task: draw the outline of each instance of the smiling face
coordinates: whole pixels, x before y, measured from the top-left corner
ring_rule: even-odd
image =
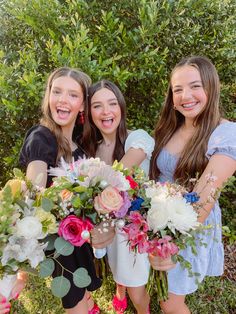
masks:
[[[63,128],[73,128],[77,117],[78,113],[83,110],[83,106],[84,98],[82,89],[80,85],[77,81],[70,77],[66,76],[62,76],[55,79],[52,84],[49,96],[49,104],[52,117],[55,123],[59,125]]]
[[[199,71],[194,67],[189,65],[185,65],[177,68],[174,72],[171,79],[171,83],[173,96],[173,102],[175,109],[181,113],[186,119],[190,120],[194,120],[205,108],[208,100],[205,90],[204,91],[202,80]]]
[[[103,88],[95,92],[91,99],[91,116],[94,124],[99,130],[103,136],[115,137],[118,128],[121,120],[121,109],[117,99],[114,93],[110,90],[106,88]]]

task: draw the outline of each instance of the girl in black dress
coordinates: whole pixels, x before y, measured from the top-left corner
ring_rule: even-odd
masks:
[[[62,156],[69,163],[73,156],[75,160],[84,155],[83,151],[79,148],[73,137],[73,131],[78,119],[83,111],[87,100],[87,91],[91,81],[89,77],[84,73],[75,69],[67,68],[63,67],[56,70],[49,77],[44,98],[42,105],[42,117],[39,125],[33,127],[27,132],[20,156],[20,164],[26,168],[26,177],[39,186],[48,187],[52,182],[52,178],[47,174],[47,170],[51,167],[55,167]],[[96,275],[94,266],[92,250],[90,244],[86,243],[79,247],[75,247],[74,252],[69,256],[59,256],[60,263],[67,269],[73,272],[79,267],[85,267],[87,270],[92,280],[90,285],[86,288],[78,288],[73,282],[71,273],[65,271],[63,275],[71,281],[71,288],[68,294],[62,298],[62,304],[68,314],[96,314],[100,313],[98,306],[92,302],[88,291],[93,291],[101,286],[101,281]],[[60,265],[56,263],[55,275],[63,273]]]

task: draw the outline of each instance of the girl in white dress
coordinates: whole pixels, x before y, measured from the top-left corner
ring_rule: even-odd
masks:
[[[141,166],[147,174],[149,170],[149,162],[154,146],[154,139],[145,131],[140,129],[129,133],[126,126],[126,106],[124,98],[118,87],[113,83],[107,80],[103,80],[92,85],[89,89],[89,103],[85,115],[85,119],[90,123],[85,123],[83,141],[84,149],[87,155],[93,157],[98,157],[111,166],[115,160],[121,161],[125,167],[129,168],[135,165]],[[149,297],[146,291],[145,286],[148,280],[149,270],[149,262],[146,254],[139,254],[135,255],[131,252],[126,244],[126,240],[125,236],[121,231],[117,230],[116,235],[111,245],[107,247],[108,257],[108,261],[117,285],[116,294],[113,299],[113,306],[116,313],[124,313],[127,306],[127,300],[125,295],[126,287],[129,295],[138,314],[145,314],[149,313]]]

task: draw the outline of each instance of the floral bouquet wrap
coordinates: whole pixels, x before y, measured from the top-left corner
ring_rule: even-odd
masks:
[[[121,164],[116,163],[112,166],[107,165],[98,158],[92,158],[88,159],[81,159],[71,163],[67,163],[62,159],[59,167],[50,169],[49,172],[54,177],[52,186],[46,189],[41,196],[39,203],[45,211],[50,212],[55,218],[58,223],[58,234],[48,237],[49,244],[47,249],[52,251],[45,261],[41,263],[40,274],[43,278],[49,276],[53,273],[58,254],[65,255],[69,255],[73,253],[74,247],[80,247],[86,242],[90,242],[90,233],[96,224],[100,224],[98,229],[99,233],[108,232],[109,226],[114,226],[116,219],[125,216],[131,204],[130,200],[132,191],[129,181],[126,176]],[[63,274],[53,279],[51,287],[53,294],[59,297],[65,296],[68,292],[70,288],[70,282],[64,277]],[[88,286],[90,282],[90,278],[85,268],[79,267],[73,274],[73,280],[75,285],[82,288]],[[106,253],[104,249],[94,250],[95,257],[102,258]]]
[[[15,178],[8,181],[5,186],[0,192],[0,220],[1,218],[0,228],[0,293],[9,299],[11,291],[16,279],[16,274],[18,270],[33,271],[45,257],[44,250],[47,245],[45,238],[50,233],[56,232],[56,221],[53,215],[44,211],[41,207],[36,207],[36,200],[39,190],[30,183],[18,169],[14,169]]]

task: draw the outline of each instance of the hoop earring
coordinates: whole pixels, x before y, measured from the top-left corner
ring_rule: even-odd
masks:
[[[79,125],[83,125],[85,121],[85,116],[84,111],[80,111],[78,114],[77,120],[77,124]]]

